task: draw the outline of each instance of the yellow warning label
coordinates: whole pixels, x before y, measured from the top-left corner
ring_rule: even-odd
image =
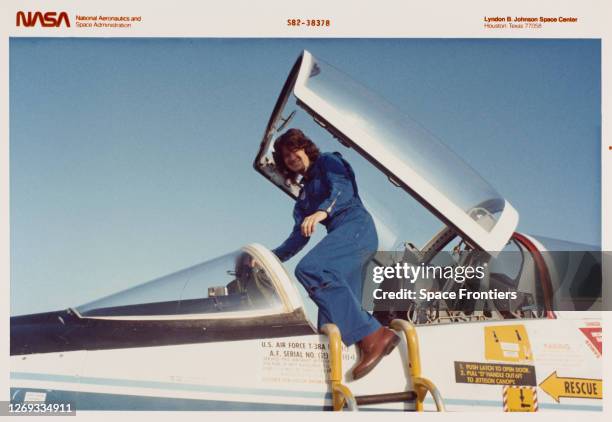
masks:
[[[511,412],[536,412],[538,407],[535,387],[515,386],[504,387],[504,411]]]
[[[520,362],[533,361],[533,357],[527,332],[524,325],[504,325],[500,326],[489,326],[484,328],[485,342],[485,359],[489,360],[513,362]]]
[[[560,397],[569,398],[602,399],[602,380],[597,379],[558,377],[555,371],[539,385],[541,389],[552,397],[555,401],[560,402]]]

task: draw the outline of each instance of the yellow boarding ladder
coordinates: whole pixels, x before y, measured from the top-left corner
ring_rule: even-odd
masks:
[[[326,324],[321,328],[322,333],[328,336],[330,349],[330,379],[332,394],[333,411],[342,411],[346,405],[347,410],[356,411],[360,405],[377,404],[396,402],[410,402],[415,401],[417,411],[423,411],[423,402],[428,391],[432,396],[438,412],[445,411],[443,400],[437,387],[428,379],[421,376],[421,366],[418,339],[415,327],[408,321],[396,319],[391,322],[390,327],[395,330],[403,332],[406,338],[408,353],[408,362],[407,377],[412,380],[414,391],[405,391],[394,393],[387,393],[372,395],[354,396],[349,388],[342,383],[342,348],[341,333],[335,324]]]

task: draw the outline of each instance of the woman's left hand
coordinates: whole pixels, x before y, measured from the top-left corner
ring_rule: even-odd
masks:
[[[302,235],[306,237],[310,237],[314,233],[316,224],[326,219],[328,215],[325,211],[320,210],[306,217],[305,217],[301,225],[301,231]]]

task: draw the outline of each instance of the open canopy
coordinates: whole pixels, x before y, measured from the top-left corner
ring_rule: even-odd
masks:
[[[518,224],[518,213],[501,195],[456,154],[423,128],[385,100],[330,65],[314,57],[309,51],[304,51],[295,64],[284,86],[271,117],[254,165],[257,170],[290,195],[296,197],[300,187],[288,184],[276,170],[271,151],[272,137],[278,134],[283,124],[283,111],[289,97],[293,94],[302,108],[342,143],[353,148],[390,178],[393,183],[401,187],[442,220],[475,246],[490,252],[502,250]]]

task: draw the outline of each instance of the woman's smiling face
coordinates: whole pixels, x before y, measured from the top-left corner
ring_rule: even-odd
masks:
[[[283,148],[283,160],[287,168],[292,171],[296,173],[304,174],[308,168],[310,164],[310,160],[304,149],[291,150],[287,148]]]

